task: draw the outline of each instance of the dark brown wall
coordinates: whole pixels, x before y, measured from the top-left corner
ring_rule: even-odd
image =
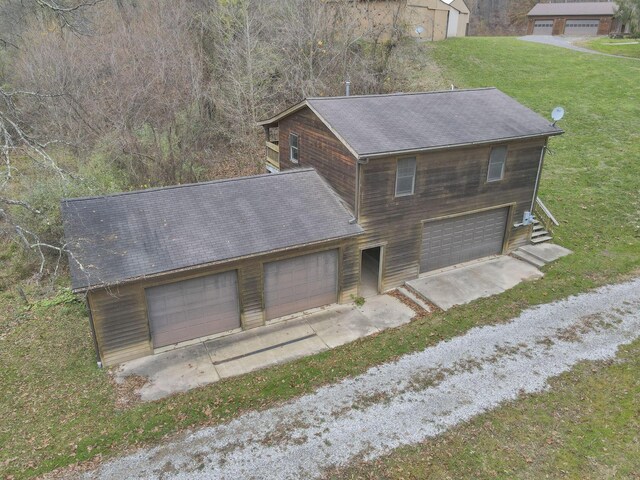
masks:
[[[528,20],[527,35],[533,34],[534,24],[535,20],[537,19],[541,20],[546,18],[553,19],[552,35],[563,35],[567,18],[565,17],[540,17],[536,18],[530,17]],[[613,31],[615,25],[612,17],[608,16],[598,18],[600,22],[597,34],[600,35],[607,35]],[[571,19],[577,18],[592,19],[597,18],[593,16],[571,16]]]
[[[353,211],[355,204],[355,170],[356,160],[348,150],[315,115],[310,109],[306,108],[278,122],[279,124],[280,170],[312,166],[329,182],[341,197]],[[296,133],[299,137],[299,164],[292,164],[289,159],[289,133]]]
[[[383,263],[383,290],[393,288],[418,275],[423,220],[431,219],[500,205],[513,204],[513,224],[521,221],[524,211],[529,210],[533,194],[543,140],[523,143],[510,143],[503,181],[486,183],[490,147],[479,147],[421,154],[417,156],[416,186],[414,195],[395,198],[396,157],[371,160],[368,164],[360,166],[361,207],[358,221],[365,230],[366,234],[358,238],[358,243],[361,248],[381,243],[386,245]],[[531,227],[510,228],[507,251],[528,242]]]
[[[269,262],[329,249],[340,248],[339,270],[351,272],[357,265],[352,256],[357,254],[354,239],[348,239],[320,245],[303,247],[285,252],[264,255],[260,257],[177,273],[160,276],[156,278],[131,283],[108,289],[100,289],[89,292],[88,297],[97,340],[100,358],[105,366],[113,365],[129,360],[152,354],[153,350],[147,315],[145,288],[149,287],[232,270],[236,270],[238,274],[238,284],[242,329],[249,329],[264,325],[263,284],[263,264]],[[357,278],[350,272],[348,284],[339,273],[339,302],[350,302],[350,295],[357,291]]]
[[[613,21],[612,17],[601,17],[600,20],[598,31],[598,35],[607,35],[613,31]]]
[[[565,26],[566,20],[565,18],[556,18],[555,17],[554,22],[552,29],[552,35],[559,35],[563,34]]]
[[[98,290],[89,293],[88,297],[100,358],[105,366],[112,365],[151,354],[152,348],[146,311],[146,303],[143,289],[138,285],[131,285]]]

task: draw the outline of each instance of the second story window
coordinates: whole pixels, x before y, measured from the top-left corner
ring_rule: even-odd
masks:
[[[299,163],[299,140],[298,135],[294,133],[290,133],[289,136],[290,158],[290,161],[294,163]]]
[[[507,154],[507,146],[498,146],[491,149],[489,162],[487,178],[487,182],[490,182],[502,180],[504,173]]]
[[[416,158],[414,157],[399,159],[397,163],[397,169],[395,195],[396,197],[403,196],[413,195],[415,187],[416,163]]]

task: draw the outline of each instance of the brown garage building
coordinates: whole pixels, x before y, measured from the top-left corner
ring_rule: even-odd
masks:
[[[527,35],[565,35],[586,36],[607,35],[613,32],[624,31],[624,27],[614,17],[618,6],[612,2],[574,2],[570,3],[537,3],[528,14],[528,26]]]
[[[106,366],[209,338],[259,326],[294,313],[338,302],[345,303],[364,291],[385,292],[421,275],[483,257],[508,253],[522,245],[550,240],[546,230],[534,232],[532,219],[547,140],[563,130],[495,88],[405,94],[310,98],[261,123],[269,140],[267,147],[272,174],[63,201],[62,208],[74,292],[86,293],[99,357]]]
[[[313,169],[302,169],[275,175],[266,175],[139,191],[106,196],[63,200],[62,206],[66,236],[73,255],[70,263],[73,292],[86,292],[98,354],[103,364],[108,365],[151,354],[172,345],[263,325],[266,321],[308,309],[347,300],[352,289],[342,281],[343,259],[354,254],[344,248],[349,239],[364,232],[327,183]]]

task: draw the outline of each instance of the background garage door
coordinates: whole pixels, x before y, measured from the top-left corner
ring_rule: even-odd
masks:
[[[264,288],[266,316],[268,320],[307,309],[335,303],[337,299],[338,250],[330,250],[265,264],[264,269]]]
[[[534,27],[533,34],[536,35],[552,35],[553,20],[536,20],[534,23]]]
[[[508,207],[461,216],[424,223],[421,257],[421,273],[487,256],[501,253],[502,250],[508,211]]]
[[[147,306],[153,344],[155,348],[231,330],[240,327],[240,320],[237,287],[237,276],[235,271],[231,271],[150,288],[146,290]]]
[[[597,35],[599,24],[599,20],[566,20],[564,35],[588,35],[593,36]]]

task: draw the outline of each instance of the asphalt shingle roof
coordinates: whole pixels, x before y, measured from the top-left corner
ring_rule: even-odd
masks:
[[[549,16],[572,15],[576,16],[585,15],[614,15],[617,10],[617,5],[613,2],[572,2],[568,3],[538,3],[529,11],[528,16]]]
[[[349,222],[354,218],[326,183],[313,169],[300,169],[282,173],[131,192],[107,196],[62,200],[62,212],[67,246],[73,256],[70,260],[72,287],[76,290],[102,285],[109,285],[150,275],[313,243],[356,235],[364,230],[357,224]]]
[[[425,149],[506,140],[520,137],[554,135],[562,133],[561,129],[551,125],[551,121],[544,118],[495,88],[456,90],[426,93],[312,98],[305,101],[328,124],[359,157],[414,151]]]

